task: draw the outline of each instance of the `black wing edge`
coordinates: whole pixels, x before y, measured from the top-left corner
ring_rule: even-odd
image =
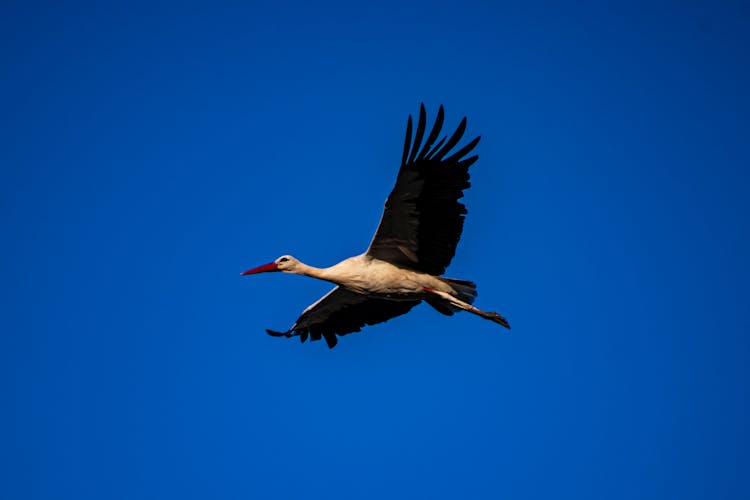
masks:
[[[369,298],[363,302],[353,304],[348,309],[349,313],[361,320],[354,323],[343,318],[327,318],[320,322],[305,323],[304,315],[288,330],[284,332],[265,329],[270,336],[290,338],[299,337],[301,342],[305,342],[309,338],[312,342],[323,338],[331,349],[337,345],[338,341],[337,336],[342,336],[358,332],[365,326],[379,324],[406,313],[421,302],[419,300],[411,301],[389,301],[373,298]]]
[[[467,118],[463,117],[459,125],[449,139],[446,135],[435,144],[435,142],[440,134],[444,121],[444,105],[440,105],[435,121],[423,146],[421,142],[425,132],[427,119],[424,103],[420,103],[420,111],[417,123],[417,128],[412,141],[412,115],[408,117],[402,157],[402,166],[417,161],[425,159],[433,161],[443,161],[447,163],[458,162],[474,149],[480,140],[481,136],[475,138],[465,146],[445,160],[444,157],[456,146],[463,136],[466,130]]]
[[[320,340],[321,336],[325,339],[328,346],[331,349],[337,345],[338,341],[336,334],[334,333],[311,334],[310,329],[306,328],[295,329],[293,328],[285,332],[280,332],[266,329],[267,334],[274,337],[281,337],[290,338],[299,336],[301,342],[305,342],[310,335],[311,340]],[[361,327],[357,329],[347,333],[352,333],[361,331]]]

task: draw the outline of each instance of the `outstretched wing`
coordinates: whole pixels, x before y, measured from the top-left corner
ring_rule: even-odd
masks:
[[[441,104],[434,124],[424,144],[422,142],[426,125],[426,112],[422,103],[416,131],[412,140],[412,117],[409,116],[401,165],[395,186],[387,199],[379,226],[367,251],[368,255],[398,265],[434,275],[442,275],[454,255],[462,230],[466,208],[459,200],[470,186],[468,169],[478,159],[477,155],[466,157],[479,142],[480,136],[474,139],[456,152],[451,152],[461,139],[466,129],[466,118],[463,118],[455,132],[448,138],[444,137],[435,144],[443,125],[444,111]]]
[[[314,341],[324,337],[330,349],[337,344],[337,335],[342,336],[351,333],[360,331],[363,326],[377,324],[406,313],[421,301],[394,301],[370,297],[356,293],[344,288],[337,286],[319,300],[304,310],[302,314],[291,328],[285,332],[266,330],[269,335],[289,337],[299,336],[302,342],[306,341],[308,337]]]

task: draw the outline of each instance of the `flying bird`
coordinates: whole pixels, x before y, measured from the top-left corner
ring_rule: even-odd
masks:
[[[335,288],[305,310],[286,332],[266,330],[271,336],[317,340],[324,338],[330,348],[335,347],[340,336],[360,331],[363,326],[377,324],[406,313],[423,300],[442,314],[450,316],[459,311],[467,311],[510,329],[509,323],[499,313],[482,311],[472,305],[477,295],[475,282],[441,277],[453,257],[462,231],[466,209],[459,200],[470,185],[468,168],[478,160],[478,155],[468,156],[479,142],[479,136],[454,152],[466,129],[465,116],[451,137],[438,140],[444,120],[444,110],[441,104],[431,130],[423,142],[426,129],[426,111],[422,103],[414,135],[411,114],[408,119],[401,163],[395,186],[386,200],[380,223],[365,253],[344,260],[328,268],[318,268],[307,265],[289,255],[282,256],[270,263],[245,271],[242,276],[268,272],[281,272],[303,275],[335,283]]]

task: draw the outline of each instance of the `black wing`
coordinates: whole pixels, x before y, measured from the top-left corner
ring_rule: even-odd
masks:
[[[480,136],[474,139],[461,149],[448,156],[463,136],[466,126],[466,118],[462,119],[458,127],[449,139],[443,138],[435,144],[443,125],[444,111],[441,104],[433,128],[422,146],[422,140],[425,132],[426,120],[425,107],[421,104],[419,120],[412,144],[412,119],[409,115],[401,165],[395,186],[386,201],[384,211],[379,226],[367,251],[368,255],[398,265],[434,275],[442,275],[453,257],[462,231],[466,208],[459,200],[470,186],[468,169],[478,159],[477,155],[466,157],[479,142]]]
[[[289,337],[299,336],[302,342],[306,341],[309,335],[311,340],[319,340],[324,337],[330,349],[337,344],[336,335],[344,335],[355,332],[359,332],[363,326],[377,324],[406,313],[421,301],[393,301],[365,296],[338,286],[306,309],[291,328],[285,332],[277,332],[270,330],[266,330],[269,335]]]

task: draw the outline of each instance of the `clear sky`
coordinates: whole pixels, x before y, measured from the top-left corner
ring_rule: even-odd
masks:
[[[0,15],[0,221],[2,424],[0,497],[11,499],[251,498],[728,499],[750,498],[750,348],[748,334],[750,227],[750,10],[745,2],[642,2],[615,5],[604,2],[431,2],[321,4],[317,2],[139,3],[5,2]],[[417,113],[423,101],[431,118],[444,103],[447,127],[468,116],[468,136],[483,135],[465,202],[469,210],[462,241],[447,275],[478,282],[478,306],[507,316],[513,331],[464,313],[448,319],[422,304],[407,315],[343,338],[337,348],[268,337],[264,328],[285,329],[330,286],[310,279],[274,274],[240,278],[239,272],[289,253],[312,265],[326,266],[366,249],[397,171],[407,115]]]

